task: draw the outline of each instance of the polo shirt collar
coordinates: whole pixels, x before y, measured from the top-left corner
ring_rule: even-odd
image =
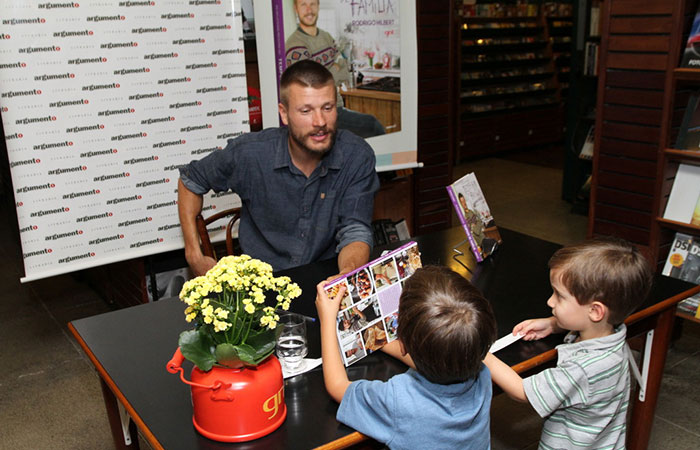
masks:
[[[626,327],[624,323],[614,329],[612,334],[604,337],[566,344],[561,344],[557,346],[559,360],[565,360],[575,355],[582,350],[586,352],[612,349],[625,342],[626,336]],[[564,338],[575,339],[578,335],[578,333],[571,332]]]

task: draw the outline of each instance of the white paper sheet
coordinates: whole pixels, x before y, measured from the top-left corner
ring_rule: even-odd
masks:
[[[510,333],[496,341],[491,347],[490,352],[495,353],[500,350],[510,345],[523,337],[521,334],[514,335]]]

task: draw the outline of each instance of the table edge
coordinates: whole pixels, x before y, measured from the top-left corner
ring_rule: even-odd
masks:
[[[75,327],[71,321],[68,325],[69,330],[92,363],[101,378],[107,385],[117,399],[124,407],[128,413],[130,418],[134,421],[143,434],[145,439],[157,450],[164,450],[164,448],[156,438],[120,390],[91,350],[89,348],[77,329]],[[137,439],[139,437],[132,437]]]

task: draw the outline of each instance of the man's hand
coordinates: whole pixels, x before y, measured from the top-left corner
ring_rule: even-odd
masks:
[[[324,281],[327,282],[340,277],[349,273],[365,264],[369,261],[370,247],[365,242],[355,241],[357,242],[352,242],[342,248],[338,256],[338,263],[339,273],[330,277]]]
[[[517,334],[519,333],[523,335],[522,340],[534,340],[541,339],[553,333],[564,331],[556,325],[556,320],[553,316],[549,318],[531,319],[523,321],[514,327],[513,334]]]

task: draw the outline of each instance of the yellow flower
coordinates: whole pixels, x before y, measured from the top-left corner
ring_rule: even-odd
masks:
[[[255,308],[252,303],[248,303],[244,308],[246,312],[250,314],[254,314],[255,310]]]
[[[230,326],[230,324],[226,322],[217,320],[215,319],[213,322],[215,331],[220,332],[226,331]]]

